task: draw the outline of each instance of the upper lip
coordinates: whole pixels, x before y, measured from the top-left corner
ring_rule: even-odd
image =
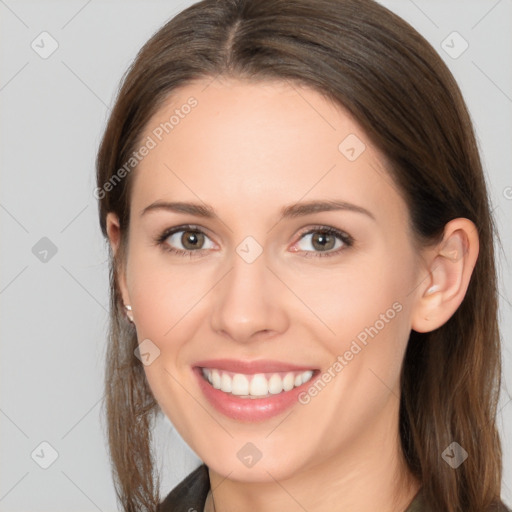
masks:
[[[202,368],[211,368],[238,373],[248,374],[277,372],[296,371],[305,371],[315,369],[308,365],[296,365],[284,362],[273,360],[261,360],[249,361],[230,359],[213,359],[211,360],[205,360],[196,362],[194,366]]]

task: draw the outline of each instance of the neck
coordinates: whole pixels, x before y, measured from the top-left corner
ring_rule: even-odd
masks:
[[[376,508],[383,512],[402,512],[406,510],[420,488],[420,483],[410,472],[403,458],[398,435],[398,420],[390,425],[388,416],[388,424],[378,426],[374,424],[355,441],[347,444],[347,448],[320,463],[297,472],[285,480],[264,482],[243,482],[231,480],[209,468],[210,481],[213,492],[209,494],[204,512],[226,512],[230,510],[236,510],[240,512],[276,512],[284,510],[288,512],[318,512],[328,510],[348,512],[374,512]]]

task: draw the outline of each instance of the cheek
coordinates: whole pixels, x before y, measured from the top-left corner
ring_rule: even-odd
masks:
[[[351,368],[342,370],[345,375],[352,374],[351,379],[375,381],[375,376],[366,370],[371,368],[393,383],[399,374],[402,359],[410,331],[410,309],[412,297],[411,291],[415,286],[414,260],[410,251],[392,252],[383,250],[370,255],[354,264],[325,274],[325,279],[305,280],[302,285],[298,279],[296,284],[301,293],[306,293],[308,306],[318,317],[324,325],[317,321],[316,333],[323,335],[321,339],[324,346],[331,355],[332,365],[340,355],[345,364]]]
[[[183,391],[178,382],[185,382],[192,377],[188,374],[190,360],[197,356],[197,346],[190,341],[198,338],[197,329],[205,324],[205,307],[207,294],[212,285],[206,270],[201,271],[195,270],[185,265],[171,265],[165,256],[156,256],[148,251],[133,251],[131,260],[129,290],[132,304],[139,343],[146,343],[157,356],[151,364],[144,367],[148,382],[156,399],[169,417],[180,422],[180,418],[174,418],[174,411],[191,406],[186,400],[182,403]]]
[[[146,253],[134,253],[131,261],[129,289],[130,297],[139,334],[151,338],[165,340],[172,336],[173,329],[177,328],[181,329],[187,324],[185,320],[194,315],[194,307],[208,291],[208,280],[203,272],[196,272],[184,266],[169,263],[164,256],[154,250]]]
[[[322,379],[326,382],[325,389],[315,399],[315,394],[311,395],[311,408],[308,417],[322,416],[336,418],[326,429],[326,437],[331,438],[333,444],[328,447],[335,450],[340,439],[339,424],[345,425],[346,442],[356,432],[361,431],[373,422],[383,409],[398,396],[401,367],[410,329],[409,314],[409,303],[405,300],[403,291],[407,288],[393,277],[393,272],[384,272],[385,267],[379,267],[379,271],[355,273],[348,279],[340,277],[318,292],[316,306],[323,314],[322,319],[334,333],[330,333],[319,324],[317,331],[325,333],[319,340],[330,355],[323,372]],[[347,286],[335,289],[337,284]]]
[[[331,330],[335,336],[355,335],[359,331],[379,320],[380,316],[388,311],[388,317],[394,318],[397,308],[396,303],[403,304],[406,295],[405,290],[410,290],[408,282],[402,279],[396,268],[388,262],[378,259],[370,262],[368,257],[368,262],[363,262],[359,265],[348,266],[324,274],[324,278],[317,273],[313,275],[302,274],[299,278],[295,277],[294,289],[298,291],[297,295],[304,297],[305,301],[309,307]]]

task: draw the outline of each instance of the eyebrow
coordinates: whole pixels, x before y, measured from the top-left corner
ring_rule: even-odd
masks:
[[[325,200],[323,201],[311,201],[293,204],[286,206],[280,210],[281,219],[288,218],[295,218],[320,212],[344,210],[363,214],[376,221],[375,216],[368,210],[360,206],[343,201],[335,200]],[[207,218],[218,218],[218,216],[213,208],[207,205],[187,202],[171,202],[157,201],[144,208],[141,212],[140,217],[152,211],[163,210],[178,213],[190,214],[198,217]]]

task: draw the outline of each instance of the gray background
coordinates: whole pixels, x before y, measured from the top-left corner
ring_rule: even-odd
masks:
[[[117,510],[100,413],[108,296],[107,248],[100,234],[94,190],[94,158],[119,80],[141,45],[169,18],[193,2],[124,0],[40,1],[0,0],[0,143],[0,214],[1,248],[0,275],[1,341],[0,368],[1,390],[0,419],[0,511],[44,511]],[[504,453],[503,501],[512,505],[512,404],[510,392],[512,370],[511,341],[511,267],[504,254],[512,254],[510,223],[512,216],[512,115],[512,0],[473,1],[390,0],[382,2],[407,20],[430,41],[450,67],[462,89],[474,121],[488,179],[493,206],[504,247],[500,254],[501,316],[505,383],[499,413]],[[198,459],[164,418],[157,430],[164,494],[198,464]],[[56,52],[44,59],[30,46],[46,30],[58,44]],[[451,32],[457,31],[470,46],[460,55],[464,42]],[[51,49],[49,38],[39,52]]]

